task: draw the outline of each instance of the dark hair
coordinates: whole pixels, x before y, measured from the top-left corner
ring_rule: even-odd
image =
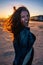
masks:
[[[24,26],[22,26],[21,21],[21,16],[20,15],[22,11],[27,11],[30,18],[30,14],[27,8],[23,6],[21,7],[20,7],[17,9],[15,9],[17,10],[13,13],[12,18],[11,24],[12,23],[11,29],[14,35],[17,36],[18,33],[22,30]]]

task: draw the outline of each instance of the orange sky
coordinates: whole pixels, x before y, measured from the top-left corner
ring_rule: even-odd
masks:
[[[27,7],[30,13],[30,16],[41,15],[43,15],[43,0],[25,0],[23,3],[23,0],[16,0],[18,1],[14,0],[0,0],[0,18],[8,18],[13,12],[13,6],[19,7],[19,6],[23,5]]]

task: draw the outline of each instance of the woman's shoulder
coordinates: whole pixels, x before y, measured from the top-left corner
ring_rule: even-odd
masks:
[[[30,28],[29,27],[25,27],[21,30],[23,31],[20,31],[20,35],[28,34],[30,32]]]
[[[20,35],[20,40],[25,41],[27,40],[29,33],[30,35],[30,30],[27,28],[25,28],[20,32],[19,37]]]
[[[23,39],[27,39],[27,38],[35,41],[36,40],[36,36],[30,31],[30,28],[26,27],[20,32],[20,38]]]

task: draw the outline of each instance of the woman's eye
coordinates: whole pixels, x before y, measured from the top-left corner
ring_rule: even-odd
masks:
[[[24,16],[21,16],[21,18],[24,18]]]
[[[28,15],[27,16],[28,18]]]

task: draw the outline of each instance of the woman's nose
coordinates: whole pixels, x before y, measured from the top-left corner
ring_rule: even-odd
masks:
[[[29,21],[26,20],[25,22],[27,23]]]
[[[28,19],[28,17],[26,15],[25,18],[26,22]]]

